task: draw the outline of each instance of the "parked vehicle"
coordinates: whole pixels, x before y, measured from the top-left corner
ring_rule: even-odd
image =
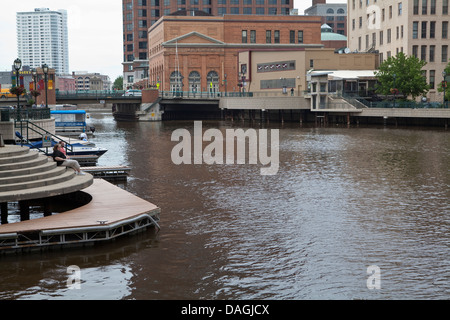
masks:
[[[133,89],[129,89],[131,90],[127,90],[123,95],[124,96],[142,96],[142,92],[141,90]]]
[[[1,89],[0,96],[1,99],[10,98],[16,98],[17,96],[11,93],[10,94],[10,89]]]

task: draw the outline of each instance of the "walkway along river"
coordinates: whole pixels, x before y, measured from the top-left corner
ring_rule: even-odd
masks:
[[[121,187],[159,206],[161,210],[161,231],[157,234],[151,231],[132,237],[93,247],[17,256],[0,256],[1,299],[45,299],[52,298],[75,299],[448,299],[450,291],[450,201],[450,145],[449,132],[439,128],[343,127],[301,127],[297,124],[270,124],[268,128],[279,129],[279,167],[276,175],[260,175],[260,165],[194,165],[174,165],[171,160],[171,152],[176,143],[171,141],[173,131],[183,127],[193,133],[194,121],[154,123],[116,123],[109,113],[91,113],[90,124],[96,127],[94,142],[110,150],[99,160],[99,165],[126,165],[132,168],[128,182]],[[203,121],[203,129],[261,128],[259,124],[237,122]],[[68,289],[68,269],[71,265],[79,267],[80,289]]]

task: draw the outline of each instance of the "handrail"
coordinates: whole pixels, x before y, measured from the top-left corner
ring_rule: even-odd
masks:
[[[22,125],[24,121],[27,124],[26,129],[27,138],[26,139],[21,135],[20,140],[21,138],[21,146],[23,146],[23,140],[25,140],[31,146],[30,149],[31,149],[35,148],[49,156],[48,149],[48,147],[46,152],[42,150],[38,147],[34,146],[30,140],[28,139],[29,135],[28,130],[30,130],[38,134],[42,134],[42,132],[65,143],[65,146],[66,154],[68,150],[72,152],[73,152],[73,145],[62,139],[58,136],[46,130],[32,122],[28,120],[23,120],[19,121],[15,121],[15,128],[17,122],[20,122],[20,127],[22,132],[23,127]],[[31,125],[37,127],[40,131],[37,130],[29,126]]]

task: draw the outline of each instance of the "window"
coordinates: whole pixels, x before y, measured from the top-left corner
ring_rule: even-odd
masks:
[[[431,0],[430,3],[430,14],[434,15],[435,13],[436,15],[436,0]]]
[[[402,2],[398,3],[398,16],[401,16],[402,14]]]
[[[389,6],[389,19],[392,19],[392,6]]]
[[[419,0],[414,0],[413,5],[413,13],[414,15],[418,15],[419,13]]]
[[[379,42],[380,46],[383,45],[383,31],[380,31],[379,34]]]
[[[435,89],[435,70],[430,70],[430,76],[429,81],[430,89]]]
[[[298,32],[298,43],[303,43],[303,32],[304,31],[300,30]]]
[[[431,21],[430,24],[430,39],[434,39],[435,37],[435,29],[436,23],[435,21]]]
[[[426,55],[427,47],[426,45],[422,45],[421,48],[421,60],[426,61]]]
[[[442,37],[443,39],[447,39],[448,35],[448,21],[443,21],[442,24]]]
[[[435,60],[435,45],[430,45],[429,52],[429,62],[434,62]]]
[[[294,30],[290,30],[290,42],[291,44],[295,43],[295,32]]]
[[[422,14],[426,15],[427,13],[427,4],[428,0],[422,0]]]
[[[387,32],[387,43],[391,43],[391,29],[388,29]]]
[[[421,34],[421,38],[424,39],[426,38],[427,34],[427,21],[422,21],[421,28],[422,26]]]
[[[441,62],[447,63],[448,61],[448,45],[443,45],[442,48],[442,55]]]
[[[274,43],[280,43],[280,32],[279,30],[275,30],[274,33]]]
[[[415,21],[413,23],[413,31],[412,38],[414,39],[418,39],[418,23],[419,22]]]
[[[442,10],[442,14],[446,14],[444,15],[448,14],[448,0],[443,0]]]
[[[266,43],[271,43],[272,39],[271,41],[271,30],[266,30]]]
[[[250,33],[250,43],[256,43],[256,32],[255,30],[251,30]]]
[[[242,30],[242,43],[247,43],[247,30]]]
[[[412,55],[417,58],[418,56],[418,46],[416,45],[415,44],[412,48]]]

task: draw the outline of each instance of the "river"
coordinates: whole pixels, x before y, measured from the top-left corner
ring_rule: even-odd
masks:
[[[175,165],[171,159],[171,151],[177,143],[170,140],[175,129],[185,128],[192,132],[194,125],[193,121],[117,123],[109,113],[93,112],[89,124],[97,128],[92,142],[109,150],[99,161],[99,165],[126,165],[132,168],[128,181],[119,186],[157,205],[162,209],[159,234],[153,230],[91,247],[0,257],[0,299],[168,299],[209,300],[222,299],[247,300],[262,299],[290,300],[307,299],[448,299],[450,294],[450,133],[442,128],[352,127],[335,126],[315,127],[293,123],[263,125],[270,130],[279,129],[279,169],[276,175],[260,175],[260,164],[209,165],[205,164]],[[203,129],[260,129],[261,125],[238,122],[203,121]],[[73,265],[80,267],[80,289],[69,289],[67,268]]]

